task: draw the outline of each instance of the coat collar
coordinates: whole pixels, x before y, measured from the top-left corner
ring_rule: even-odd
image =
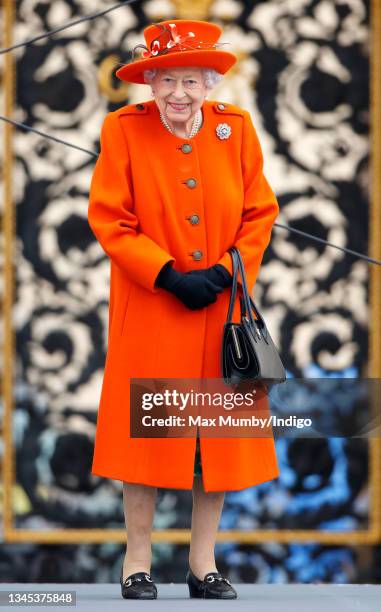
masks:
[[[173,142],[203,142],[211,133],[211,129],[214,133],[219,123],[225,123],[224,119],[232,115],[237,115],[242,117],[244,112],[240,107],[222,102],[211,100],[204,100],[201,108],[203,113],[203,123],[198,133],[190,139],[173,134],[166,129],[161,122],[159,109],[154,99],[139,103],[126,105],[117,111],[120,116],[125,115],[139,115],[146,116],[148,120],[147,126],[151,137],[156,140],[168,143]]]

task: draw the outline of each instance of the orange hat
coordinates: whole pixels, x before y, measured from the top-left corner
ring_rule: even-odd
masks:
[[[222,32],[222,28],[216,24],[203,21],[175,19],[164,21],[147,26],[144,30],[144,35],[147,45],[136,45],[132,52],[133,61],[123,65],[116,72],[116,76],[121,80],[134,83],[144,84],[143,70],[158,68],[190,66],[212,68],[223,74],[229,70],[237,61],[237,56],[227,51],[217,50],[217,46],[225,44],[217,42]],[[134,51],[140,47],[145,49],[140,59],[134,60]]]

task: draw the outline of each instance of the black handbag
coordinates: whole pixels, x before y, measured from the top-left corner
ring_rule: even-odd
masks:
[[[243,261],[239,250],[235,247],[231,247],[228,251],[232,256],[233,274],[232,287],[227,319],[224,325],[221,356],[222,368],[222,375],[226,384],[232,384],[247,380],[262,382],[267,386],[271,383],[280,383],[286,379],[286,373],[278,352],[263,319],[255,305],[248,291]],[[241,323],[232,322],[232,315],[236,297],[238,284],[238,269],[241,275],[243,294],[240,298],[241,318]],[[252,315],[254,310],[257,318]]]

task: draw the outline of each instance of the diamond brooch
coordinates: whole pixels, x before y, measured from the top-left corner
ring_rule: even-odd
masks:
[[[216,128],[216,132],[218,137],[221,139],[226,139],[230,137],[231,133],[231,126],[226,123],[219,123]]]

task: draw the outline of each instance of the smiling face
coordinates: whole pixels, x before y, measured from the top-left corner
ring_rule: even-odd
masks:
[[[179,68],[167,68],[158,71],[151,84],[156,103],[159,109],[174,129],[189,131],[192,125],[195,113],[200,109],[207,94],[208,90],[204,84],[202,72],[202,68],[193,68],[181,67]]]

